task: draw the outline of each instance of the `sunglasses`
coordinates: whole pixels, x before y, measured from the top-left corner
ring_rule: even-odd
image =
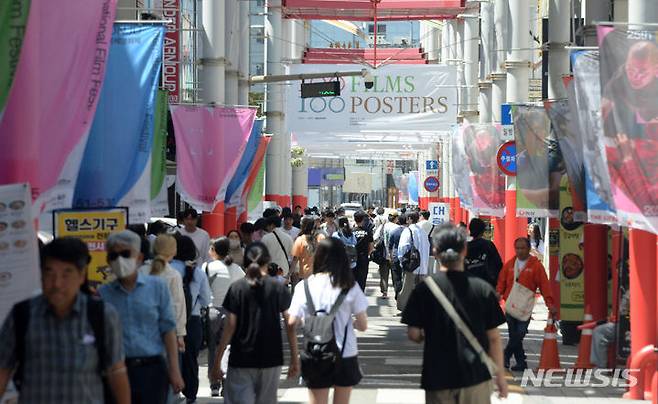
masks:
[[[113,261],[117,259],[120,256],[124,258],[131,258],[132,254],[132,250],[125,250],[118,252],[112,251],[107,254],[108,261]]]

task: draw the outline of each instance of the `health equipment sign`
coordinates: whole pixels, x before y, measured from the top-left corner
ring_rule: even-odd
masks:
[[[302,98],[297,84],[287,86],[288,91],[286,117],[289,132],[317,132],[321,129],[336,132],[358,132],[364,130],[405,130],[428,131],[447,130],[456,119],[457,107],[456,68],[452,66],[438,65],[389,65],[370,71],[373,77],[372,88],[366,90],[364,78],[360,76],[340,77],[340,97]],[[363,66],[355,65],[300,64],[291,66],[290,74],[345,72],[350,71],[360,71]],[[335,77],[313,80],[316,81],[335,81]]]

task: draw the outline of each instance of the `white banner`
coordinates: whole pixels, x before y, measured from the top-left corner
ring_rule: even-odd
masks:
[[[355,173],[353,172],[346,176],[345,181],[342,187],[342,191],[346,193],[370,193],[372,190],[372,173]]]
[[[288,85],[286,120],[289,131],[297,133],[310,132],[341,132],[352,133],[364,130],[402,130],[435,132],[448,129],[456,120],[457,107],[456,66],[430,65],[387,65],[371,71],[373,78],[373,87],[366,90],[363,76],[341,77],[341,95],[337,97],[320,97],[301,99],[300,84],[297,80]],[[359,71],[363,69],[362,65],[295,64],[290,67],[290,74],[313,73],[329,73],[345,71]],[[307,82],[332,81],[336,78],[325,78],[305,81]]]

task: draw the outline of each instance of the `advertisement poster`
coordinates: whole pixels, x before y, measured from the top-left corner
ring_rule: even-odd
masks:
[[[655,31],[629,30],[625,27],[614,27],[598,26],[600,50],[601,109],[603,122],[604,144],[613,197],[620,225],[658,233],[658,72],[655,68],[658,64],[658,45]]]
[[[157,93],[154,117],[153,143],[151,160],[151,217],[161,217],[165,216],[169,213],[168,196],[168,184],[166,180],[166,152],[168,97],[167,91],[160,89]]]
[[[388,64],[371,71],[373,78],[373,88],[366,89],[363,76],[339,77],[341,85],[340,96],[328,97],[301,98],[299,81],[287,86],[286,122],[290,131],[296,133],[311,133],[329,129],[333,132],[355,133],[364,130],[391,130],[397,128],[408,130],[428,131],[447,130],[456,120],[457,109],[456,66],[450,66],[437,64],[423,65],[400,65]],[[305,64],[293,64],[290,69],[291,74],[331,72],[362,71],[363,65]],[[306,83],[335,80],[335,77],[325,79],[306,80]]]
[[[40,280],[39,257],[36,232],[34,227],[31,206],[31,190],[28,184],[0,185],[0,322],[4,321],[5,316],[9,313],[14,304],[31,296],[41,287]]]
[[[580,322],[583,318],[584,313],[584,264],[582,242],[584,234],[583,223],[575,220],[573,212],[571,193],[569,189],[569,181],[565,175],[560,185],[560,208],[559,261],[560,297],[560,319],[566,321]]]
[[[600,224],[617,224],[617,219],[610,184],[610,178],[607,166],[607,160],[603,143],[603,133],[601,113],[601,90],[599,76],[599,51],[579,51],[572,53],[573,79],[575,108],[579,133],[582,138],[582,146],[585,169],[585,179],[588,222]]]
[[[550,121],[544,107],[540,105],[513,105],[512,109],[517,155],[517,174],[516,178],[517,212],[517,217],[558,217],[560,183],[564,169],[564,165],[557,140],[553,136],[550,130]]]
[[[499,169],[497,163],[497,150],[503,142],[501,129],[500,125],[474,124],[466,124],[461,126],[461,140],[464,147],[465,161],[468,166],[470,187],[473,199],[473,209],[480,215],[499,217],[504,217],[504,208],[506,176]]]
[[[53,212],[53,217],[55,233],[55,237],[76,237],[87,243],[91,257],[87,278],[92,286],[104,283],[112,279],[107,263],[106,250],[106,241],[110,234],[125,229],[128,224],[128,208],[109,208],[107,209],[79,210],[63,210]]]

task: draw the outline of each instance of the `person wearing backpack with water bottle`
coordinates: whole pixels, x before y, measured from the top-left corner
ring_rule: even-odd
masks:
[[[358,258],[357,243],[357,239],[350,225],[348,217],[341,217],[338,221],[338,230],[333,233],[332,237],[341,240],[343,243],[345,251],[347,255],[349,266],[352,270],[356,270]]]
[[[302,375],[309,390],[309,403],[314,404],[324,404],[328,403],[329,389],[334,388],[334,404],[348,404],[352,388],[360,382],[362,376],[358,362],[358,353],[355,329],[364,332],[367,328],[367,313],[368,301],[356,281],[343,245],[337,238],[328,238],[319,242],[316,250],[312,275],[296,286],[289,311],[290,315],[288,324],[293,327],[301,323],[303,327],[304,340],[300,356]]]

